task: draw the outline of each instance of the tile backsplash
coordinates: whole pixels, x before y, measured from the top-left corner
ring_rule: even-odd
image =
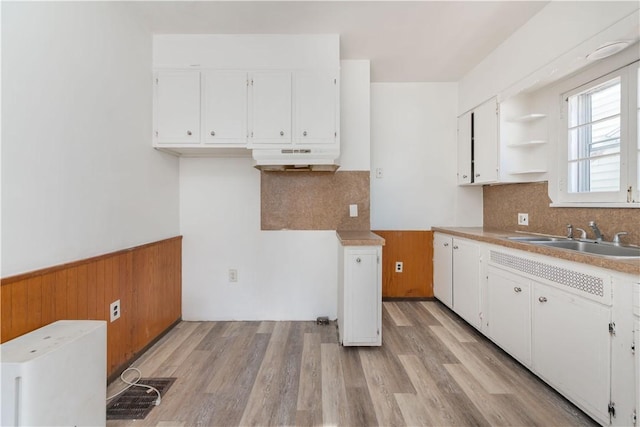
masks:
[[[370,230],[370,171],[339,171],[335,173],[313,172],[261,172],[261,230]],[[349,205],[357,205],[358,217],[350,217]]]
[[[640,245],[640,209],[628,208],[569,208],[549,207],[550,201],[548,194],[546,181],[536,183],[483,186],[483,224],[485,228],[526,231],[556,235],[566,235],[566,224],[572,224],[574,228],[582,228],[586,230],[589,238],[593,238],[593,232],[588,225],[590,221],[595,221],[602,232],[606,241],[610,241],[616,232],[626,231],[630,234],[621,238],[622,243]],[[517,218],[518,213],[528,213],[529,219],[529,226],[518,225]],[[574,237],[580,234],[574,231]]]

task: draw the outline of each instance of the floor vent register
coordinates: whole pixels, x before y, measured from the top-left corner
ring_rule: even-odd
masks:
[[[132,387],[111,401],[107,406],[107,420],[122,420],[126,419],[131,420],[144,419],[155,406],[155,402],[158,394],[152,391],[147,393],[148,389],[141,387]],[[177,378],[141,378],[137,383],[151,386],[157,389],[163,397],[166,393],[176,379]]]

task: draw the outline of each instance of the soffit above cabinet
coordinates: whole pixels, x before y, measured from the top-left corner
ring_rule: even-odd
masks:
[[[153,68],[186,68],[241,69],[263,70],[284,69],[340,69],[339,41],[339,34],[303,35],[276,35],[272,34],[232,35],[209,34],[205,35],[173,34],[169,35],[153,35]]]

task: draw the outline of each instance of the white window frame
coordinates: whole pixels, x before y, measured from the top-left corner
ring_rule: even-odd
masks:
[[[561,110],[558,143],[558,157],[557,191],[558,200],[551,206],[594,206],[605,207],[609,206],[632,207],[640,207],[640,194],[638,190],[638,132],[637,127],[638,85],[638,61],[590,81],[584,82],[579,86],[561,94]],[[568,98],[603,83],[620,76],[621,86],[621,107],[620,116],[621,120],[620,139],[620,190],[615,192],[590,192],[572,193],[567,191],[568,181]],[[628,192],[629,186],[633,187],[632,192]]]

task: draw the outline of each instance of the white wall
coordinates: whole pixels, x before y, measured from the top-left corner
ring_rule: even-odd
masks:
[[[638,37],[638,18],[637,14],[640,4],[636,1],[552,1],[513,34],[484,59],[459,82],[460,86],[458,115],[474,107],[524,80],[525,87],[541,79],[558,78],[569,70],[575,70],[575,66],[586,65],[584,58],[589,50],[584,51],[581,46],[591,49],[597,47],[603,42]],[[582,43],[590,39],[592,43]],[[550,67],[545,67],[551,63],[555,64]]]
[[[427,230],[434,226],[478,226],[482,224],[482,192],[480,187],[458,187],[456,183],[457,157],[457,109],[458,95],[456,83],[373,83],[371,87],[371,135],[371,227],[375,230]],[[376,168],[383,168],[383,178],[375,178]]]
[[[260,173],[252,167],[250,158],[198,159],[182,158],[180,162],[180,186],[181,230],[183,237],[183,319],[189,320],[309,320],[325,315],[335,318],[337,299],[337,239],[334,231],[260,231]],[[229,283],[228,269],[238,269],[238,283]]]
[[[151,149],[151,33],[130,17],[120,3],[69,2],[61,3],[2,2],[2,277],[7,276],[157,240],[179,234],[178,160]]]
[[[339,159],[340,171],[366,171],[370,169],[370,149],[371,127],[370,119],[371,115],[370,102],[370,60],[343,60],[341,65],[341,155]]]

